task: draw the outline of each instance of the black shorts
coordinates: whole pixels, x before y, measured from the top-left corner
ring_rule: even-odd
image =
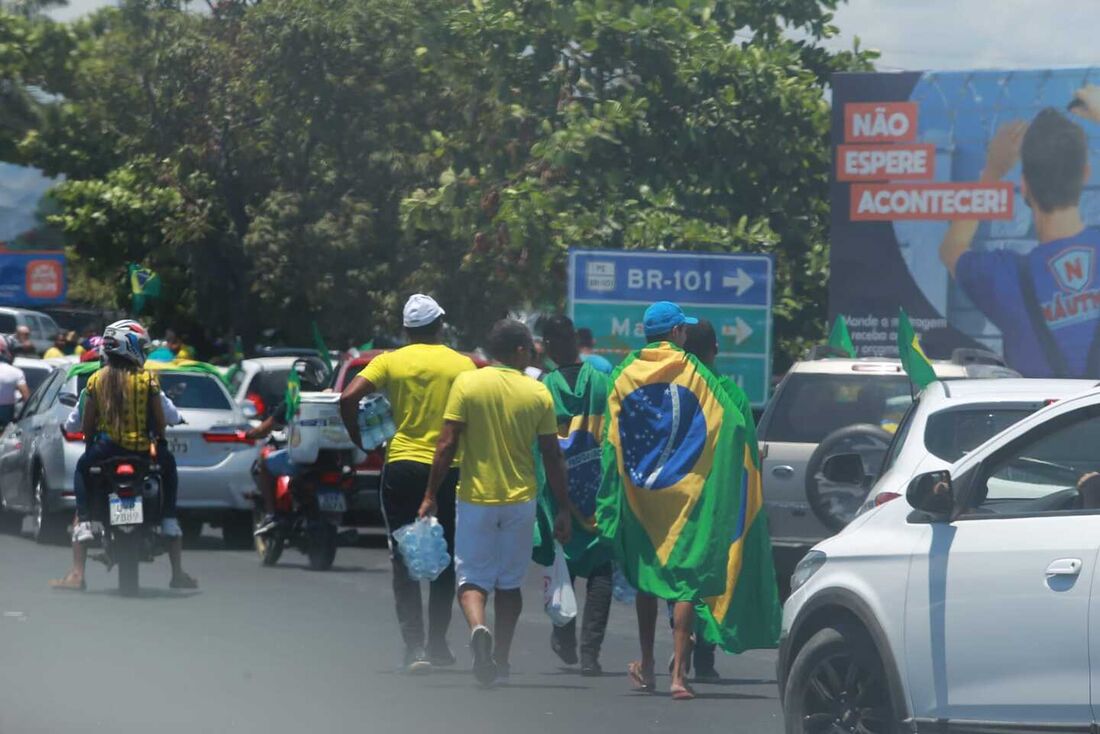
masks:
[[[420,462],[410,461],[395,461],[386,463],[382,476],[382,506],[388,529],[391,533],[415,520],[426,490],[431,466]],[[453,549],[455,510],[455,495],[459,474],[457,468],[452,468],[445,476],[437,494],[437,517],[444,529],[449,548]]]

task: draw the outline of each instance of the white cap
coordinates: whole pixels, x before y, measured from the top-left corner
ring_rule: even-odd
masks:
[[[446,313],[432,297],[422,294],[414,294],[409,298],[404,307],[403,316],[403,325],[407,328],[416,328],[428,325]]]

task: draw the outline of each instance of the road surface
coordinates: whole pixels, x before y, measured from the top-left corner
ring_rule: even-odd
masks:
[[[472,681],[466,629],[456,607],[450,639],[460,665],[418,679],[395,673],[402,651],[394,614],[387,553],[380,535],[367,536],[357,547],[340,549],[334,570],[323,574],[306,570],[304,557],[289,549],[277,568],[261,568],[253,552],[228,552],[209,530],[185,556],[186,565],[202,584],[198,592],[168,591],[168,565],[164,557],[142,568],[143,595],[133,600],[115,594],[116,576],[90,561],[87,593],[52,591],[46,581],[65,572],[70,554],[66,547],[35,545],[28,537],[0,536],[0,734],[89,732],[288,733],[359,732],[415,733],[518,732],[532,733],[653,732],[779,734],[782,724],[775,682],[775,652],[765,651],[718,657],[722,683],[696,686],[702,700],[686,703],[629,692],[624,669],[637,652],[633,608],[615,603],[602,658],[605,677],[591,680],[563,667],[549,649],[549,622],[539,605],[539,575],[529,574],[522,617],[513,652],[513,674],[509,687],[482,691]],[[658,660],[670,655],[670,634],[659,634]],[[667,691],[667,675],[658,684]]]

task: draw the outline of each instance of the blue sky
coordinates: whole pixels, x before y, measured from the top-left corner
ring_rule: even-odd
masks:
[[[1031,68],[1095,65],[1100,57],[1097,30],[1100,26],[1100,3],[1096,0],[852,0],[837,10],[836,21],[842,35],[827,42],[830,47],[847,48],[857,34],[865,47],[881,49],[880,69],[888,71],[906,69]],[[54,14],[61,19],[73,18],[108,3],[103,0],[70,0],[71,6]]]

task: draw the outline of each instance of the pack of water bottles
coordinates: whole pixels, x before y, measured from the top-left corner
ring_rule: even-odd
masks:
[[[359,426],[364,448],[371,450],[377,448],[392,438],[396,432],[396,426],[393,419],[392,407],[384,395],[376,393],[367,397],[360,404],[359,417]]]
[[[410,577],[416,580],[433,581],[452,563],[442,526],[435,517],[419,519],[400,528],[393,534]]]

